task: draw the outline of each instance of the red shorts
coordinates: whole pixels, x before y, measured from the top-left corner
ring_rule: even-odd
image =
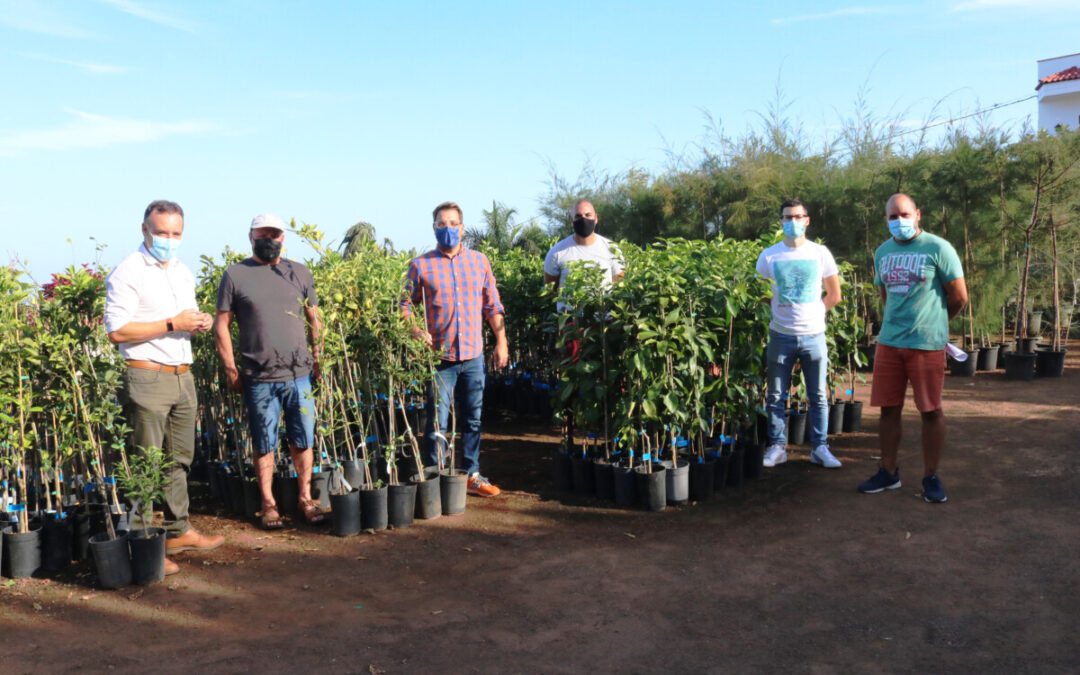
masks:
[[[945,375],[946,358],[944,349],[932,351],[894,347],[878,343],[876,347],[870,405],[878,407],[903,406],[908,382],[911,382],[916,408],[922,413],[932,412],[942,407],[942,394]]]

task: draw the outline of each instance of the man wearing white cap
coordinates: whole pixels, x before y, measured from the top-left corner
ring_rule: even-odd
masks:
[[[311,383],[319,377],[318,352],[319,328],[316,291],[310,270],[298,262],[281,257],[286,225],[274,214],[260,214],[252,220],[249,237],[254,255],[232,266],[224,273],[219,287],[214,328],[217,350],[224,366],[230,389],[244,394],[256,463],[256,472],[262,497],[261,524],[265,529],[275,529],[283,526],[272,491],[274,458],[282,412],[285,416],[287,438],[299,488],[298,509],[308,523],[322,522],[324,517],[310,490],[313,456],[315,412]],[[238,324],[239,367],[235,359],[229,325],[235,317]]]

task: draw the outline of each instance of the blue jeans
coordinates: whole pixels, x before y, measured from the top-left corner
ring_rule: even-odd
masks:
[[[247,407],[249,425],[255,454],[262,456],[277,450],[282,408],[284,409],[287,440],[295,449],[302,450],[314,448],[315,407],[311,389],[310,374],[294,380],[283,382],[244,382],[244,397]]]
[[[457,362],[443,361],[436,366],[437,376],[429,387],[426,398],[426,406],[429,411],[435,407],[433,402],[435,384],[439,386],[439,400],[437,410],[440,432],[449,439],[450,395],[455,393],[455,407],[458,428],[463,429],[461,439],[464,458],[464,470],[471,474],[479,472],[479,459],[481,432],[481,416],[485,378],[484,364],[481,356],[469,360]],[[429,413],[427,419],[423,459],[424,466],[434,466],[438,464],[438,448],[434,430],[434,417]],[[441,451],[447,451],[444,444]]]
[[[783,395],[789,389],[794,361],[799,360],[806,386],[809,409],[810,441],[813,448],[827,443],[828,419],[827,375],[828,363],[825,333],[805,336],[790,336],[770,330],[770,337],[767,349],[767,384],[766,407],[769,418],[768,440],[770,445],[786,446],[785,417],[785,402]]]

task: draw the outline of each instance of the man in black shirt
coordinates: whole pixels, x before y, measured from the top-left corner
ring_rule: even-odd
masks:
[[[265,529],[281,528],[282,521],[271,490],[281,412],[285,414],[287,438],[299,488],[299,510],[309,523],[321,522],[324,517],[310,490],[313,456],[315,412],[311,383],[319,377],[318,355],[319,325],[317,313],[317,298],[311,273],[303,264],[280,257],[286,225],[273,214],[260,214],[252,220],[249,237],[254,255],[230,267],[223,276],[219,287],[214,330],[217,350],[224,365],[230,390],[243,393],[247,407],[258,480],[262,497],[261,522]],[[230,326],[235,317],[238,324],[239,368],[234,357]]]

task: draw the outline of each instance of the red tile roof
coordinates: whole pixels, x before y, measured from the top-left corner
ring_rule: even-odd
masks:
[[[1050,75],[1040,79],[1036,89],[1037,90],[1046,84],[1074,80],[1080,80],[1080,67],[1072,66],[1072,67]]]

